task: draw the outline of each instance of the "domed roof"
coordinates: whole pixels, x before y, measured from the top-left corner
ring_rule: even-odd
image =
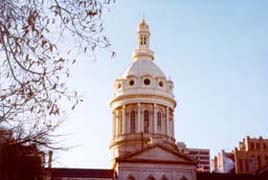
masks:
[[[138,31],[141,30],[148,30],[149,32],[149,27],[143,18],[142,22],[138,25]]]
[[[143,59],[135,61],[134,61],[130,64],[128,66],[122,74],[121,77],[123,79],[127,79],[128,76],[132,76],[141,77],[147,75],[152,76],[152,78],[160,78],[158,77],[166,78],[164,74],[156,64],[149,60],[141,60]]]

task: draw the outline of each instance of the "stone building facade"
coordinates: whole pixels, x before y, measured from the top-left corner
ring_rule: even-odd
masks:
[[[235,148],[232,152],[227,152],[223,151],[219,152],[217,156],[211,161],[212,167],[212,171],[214,172],[225,173],[229,173],[233,172],[237,174],[257,174],[259,170],[260,170],[268,166],[268,139],[265,139],[261,137],[257,138],[252,138],[248,136],[244,138],[242,142],[239,142],[239,146]]]
[[[268,166],[268,139],[265,139],[261,137],[257,138],[252,138],[248,136],[244,138],[242,142],[239,142],[239,147],[234,149],[233,151],[235,164],[235,172],[238,173],[246,173],[244,174],[251,173],[255,173],[262,168],[266,166]]]
[[[115,80],[113,90],[113,97],[110,103],[113,115],[113,131],[110,149],[112,157],[111,163],[111,167],[116,170],[119,180],[130,180],[139,179],[143,180],[157,179],[170,180],[174,179],[193,180],[197,179],[195,171],[197,162],[190,157],[178,151],[176,145],[174,135],[174,112],[176,105],[173,93],[173,82],[166,78],[165,74],[160,69],[154,62],[154,54],[149,45],[150,41],[150,34],[149,27],[143,19],[138,26],[136,37],[137,45],[132,56],[132,61],[120,76]]]
[[[235,173],[235,167],[234,158],[234,154],[231,152],[226,152],[223,150],[219,152],[218,153],[212,160],[211,158],[211,172],[216,173]]]
[[[196,156],[204,158],[207,161],[209,154],[209,149],[201,149],[183,148],[176,143],[174,132],[174,111],[177,104],[173,94],[173,82],[167,78],[161,70],[154,62],[154,53],[150,48],[150,34],[149,27],[143,19],[138,26],[136,37],[137,46],[132,55],[132,61],[119,77],[115,81],[113,87],[113,95],[110,104],[113,117],[111,121],[113,125],[112,136],[110,145],[111,159],[111,165],[110,169],[91,169],[61,168],[46,168],[47,176],[46,180],[60,179],[63,180],[159,180],[208,180],[212,179],[227,180],[266,180],[268,168],[264,167],[261,171],[261,176],[257,175],[237,174],[226,174],[203,172],[197,172],[198,161],[196,160]],[[262,139],[252,139],[248,138],[242,143],[240,143],[240,148],[234,151],[237,160],[247,157],[256,157],[264,165],[266,161],[266,154],[268,145],[266,140]],[[261,167],[259,164],[255,167]],[[239,173],[245,173],[240,170]],[[250,153],[246,152],[250,150]]]
[[[199,148],[193,148],[187,147],[185,143],[183,142],[177,142],[177,147],[178,151],[184,153],[197,161],[197,166],[196,171],[199,172],[210,172],[210,151],[209,149]]]

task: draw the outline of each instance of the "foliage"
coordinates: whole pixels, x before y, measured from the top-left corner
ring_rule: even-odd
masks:
[[[69,75],[69,65],[74,63],[75,59],[69,59],[63,56],[58,46],[62,39],[67,37],[69,42],[70,49],[77,47],[85,52],[94,52],[96,48],[106,48],[110,46],[109,40],[103,33],[102,15],[104,10],[109,10],[110,0],[5,0],[0,0],[0,106],[0,126],[12,131],[16,141],[15,143],[36,143],[43,146],[52,147],[51,134],[54,130],[61,122],[60,118],[63,111],[60,106],[60,99],[65,98],[71,101],[73,110],[80,100],[76,93],[69,90],[65,82]]]

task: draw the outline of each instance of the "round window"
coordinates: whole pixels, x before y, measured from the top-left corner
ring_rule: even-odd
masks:
[[[146,78],[145,80],[144,78],[144,83],[145,85],[149,85],[150,84],[150,80]]]
[[[159,83],[160,88],[161,87],[163,87],[163,82],[161,80]]]
[[[133,86],[135,84],[134,80],[130,80],[129,83],[130,86]]]

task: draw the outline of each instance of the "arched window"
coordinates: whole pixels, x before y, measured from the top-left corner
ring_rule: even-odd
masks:
[[[130,118],[130,132],[133,133],[135,132],[135,122],[136,116],[135,111],[131,111]]]
[[[142,36],[140,38],[140,45],[145,45],[146,43],[146,37]]]
[[[151,175],[149,176],[148,176],[146,180],[157,180]]]
[[[146,37],[144,37],[144,45],[146,45]]]
[[[161,112],[157,112],[157,125],[158,131],[161,131],[162,122],[161,117]]]
[[[135,180],[135,178],[131,175],[129,175],[127,179],[128,180]]]
[[[168,180],[168,179],[164,174],[161,179],[162,180]]]
[[[122,112],[123,111],[119,110],[118,121],[119,124],[118,125],[119,130],[118,128],[119,131],[119,134],[123,133],[122,132]]]
[[[179,180],[189,180],[184,176],[181,176],[183,177]]]
[[[145,110],[147,111],[144,111],[144,133],[148,133],[149,131],[149,111]]]

